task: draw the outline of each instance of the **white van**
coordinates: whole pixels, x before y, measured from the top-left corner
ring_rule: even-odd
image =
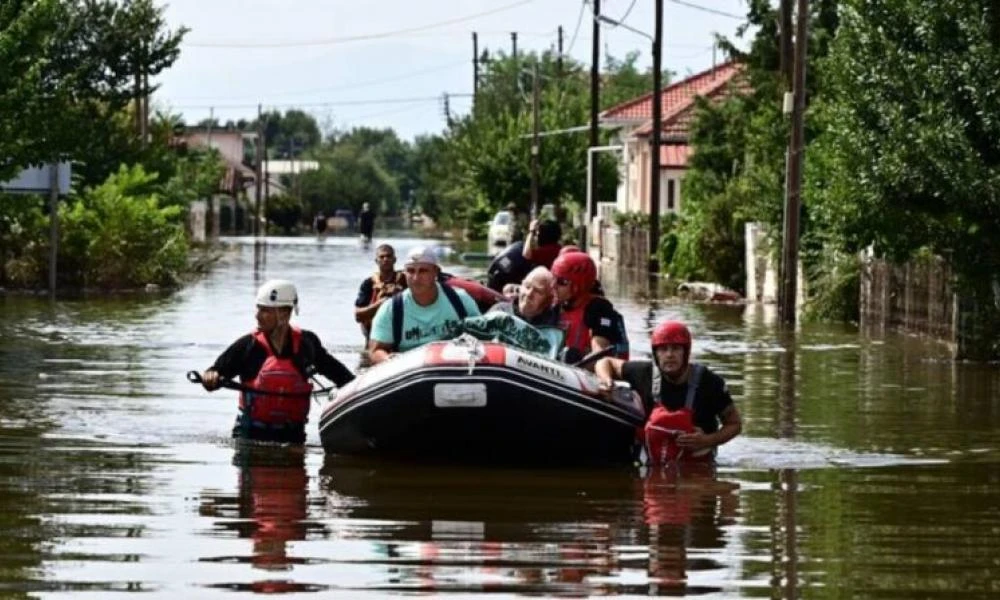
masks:
[[[508,211],[504,210],[498,212],[494,217],[489,226],[487,237],[487,254],[494,255],[498,253],[504,248],[511,243],[514,231],[515,224],[514,215]]]

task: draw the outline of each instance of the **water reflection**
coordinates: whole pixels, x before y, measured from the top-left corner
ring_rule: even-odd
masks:
[[[247,443],[240,443],[233,455],[233,464],[238,467],[239,484],[236,495],[221,493],[205,493],[200,501],[199,516],[216,518],[216,528],[251,541],[248,555],[202,558],[207,562],[247,562],[254,570],[268,572],[254,577],[250,583],[222,583],[213,586],[230,589],[244,589],[261,593],[303,591],[312,587],[283,576],[304,560],[290,555],[289,546],[292,542],[305,540],[310,530],[323,531],[323,527],[307,521],[307,488],[309,480],[305,465],[305,452],[303,448]]]
[[[379,560],[389,565],[378,587],[429,592],[495,592],[572,595],[640,593],[645,595],[667,593],[699,594],[722,590],[725,584],[718,574],[725,570],[726,528],[738,520],[738,483],[718,478],[713,468],[656,470],[643,477],[628,470],[507,470],[471,471],[458,468],[398,465],[329,458],[321,471],[321,487],[326,492],[329,512],[339,520],[341,538],[366,540],[378,547]]]

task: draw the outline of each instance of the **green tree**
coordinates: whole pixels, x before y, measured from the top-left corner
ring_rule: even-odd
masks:
[[[387,203],[398,203],[398,191],[394,178],[366,151],[353,145],[341,145],[316,151],[320,166],[318,170],[302,173],[301,196],[306,210],[311,214],[321,211],[331,215],[336,209],[348,209],[355,213],[359,211],[363,203],[368,202],[374,210],[378,210]]]
[[[167,31],[161,9],[154,6],[150,0],[118,1],[112,0],[89,0],[83,3],[64,0],[10,0],[0,4],[0,86],[0,167],[0,179],[9,176],[25,165],[48,162],[58,157],[69,157],[84,161],[109,137],[107,125],[136,95],[134,84],[137,72],[153,77],[174,62],[179,52],[179,44],[186,30]]]
[[[811,212],[842,249],[850,253],[871,245],[877,254],[893,260],[904,260],[926,251],[946,258],[958,274],[961,291],[978,299],[981,308],[995,307],[994,283],[1000,262],[1000,197],[1000,107],[995,74],[1000,71],[1000,9],[993,1],[975,0],[928,4],[913,0],[888,0],[878,3],[844,0],[841,7],[843,22],[824,66],[825,100],[819,112],[827,131],[816,143],[816,168],[808,172],[817,179],[810,189]],[[995,315],[983,317],[988,330],[997,331]]]

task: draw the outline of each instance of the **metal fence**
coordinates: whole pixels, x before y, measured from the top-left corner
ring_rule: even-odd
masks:
[[[953,275],[951,268],[940,258],[928,257],[912,260],[902,265],[892,264],[882,259],[870,258],[864,261],[860,293],[860,316],[862,326],[867,329],[896,330],[926,335],[954,342],[956,335],[955,294],[952,287]]]
[[[616,263],[618,269],[636,269],[643,270],[647,268],[649,255],[648,246],[649,233],[647,228],[638,226],[628,226],[620,228],[613,226],[605,226],[601,228],[600,246],[602,251],[602,259]]]

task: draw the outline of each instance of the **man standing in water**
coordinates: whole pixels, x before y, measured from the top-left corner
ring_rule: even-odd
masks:
[[[362,209],[359,214],[358,225],[360,234],[366,244],[372,242],[375,220],[375,213],[370,208],[370,204],[366,202],[362,204]]]
[[[394,248],[387,244],[382,244],[376,248],[375,262],[378,268],[376,272],[362,282],[355,303],[355,319],[361,326],[367,344],[373,318],[381,305],[395,294],[401,292],[406,289],[406,279],[403,271],[394,270],[396,259]]]
[[[615,358],[604,358],[597,362],[594,369],[604,393],[610,396],[614,379],[625,379],[641,397],[647,417],[646,436],[647,452],[657,432],[667,433],[668,439],[659,441],[657,447],[664,450],[651,452],[650,461],[660,463],[681,458],[711,460],[717,448],[740,434],[742,430],[741,416],[729,393],[724,379],[703,365],[690,362],[692,336],[687,327],[679,321],[667,321],[656,327],[651,336],[653,361],[627,361]]]
[[[240,392],[239,411],[232,437],[264,441],[301,444],[306,440],[305,427],[311,403],[312,386],[308,379],[316,371],[340,387],[355,379],[353,373],[337,359],[330,355],[313,332],[290,325],[292,311],[298,312],[298,298],[296,288],[290,281],[275,279],[263,284],[258,290],[256,298],[257,330],[243,336],[230,345],[201,376],[201,383],[208,392],[219,388],[222,379],[238,377],[247,390]]]

